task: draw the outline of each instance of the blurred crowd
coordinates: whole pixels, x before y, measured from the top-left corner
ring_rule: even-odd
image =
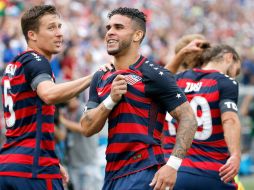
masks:
[[[7,63],[16,55],[26,49],[26,44],[21,31],[20,20],[23,11],[32,5],[41,4],[54,4],[60,12],[63,20],[65,42],[64,51],[60,54],[54,57],[51,64],[55,75],[58,81],[62,81],[71,80],[94,72],[103,64],[110,62],[111,58],[107,54],[104,42],[105,26],[107,18],[107,13],[115,7],[124,6],[139,8],[146,13],[148,21],[147,33],[141,49],[141,53],[161,65],[170,62],[174,54],[174,48],[177,40],[185,34],[198,33],[203,34],[211,43],[225,43],[234,47],[240,53],[242,60],[242,73],[239,79],[240,84],[249,86],[254,84],[254,24],[253,20],[254,16],[254,0],[248,0],[151,0],[43,0],[0,0],[0,70],[2,71]],[[251,94],[249,94],[240,89],[239,113],[243,116],[242,124],[243,128],[243,163],[240,171],[244,175],[250,174],[253,170],[251,170],[251,160],[254,160],[254,129],[254,102]],[[90,147],[84,147],[83,152],[78,149],[74,153],[69,151],[73,145],[75,139],[82,138],[75,136],[76,131],[69,127],[63,117],[65,111],[69,109],[67,104],[59,107],[61,113],[56,124],[59,128],[57,135],[58,140],[59,156],[64,161],[70,165],[71,161],[67,162],[69,155],[76,154],[81,151],[85,155],[80,155],[81,158],[85,157],[86,151]],[[86,139],[87,143],[102,154],[99,145],[105,145],[105,133],[96,139],[90,140]],[[87,90],[78,99],[81,103],[76,104],[80,106],[86,103],[88,96]],[[78,118],[72,117],[68,114],[71,121],[78,122]],[[85,159],[95,160],[96,155],[90,152],[94,157]],[[3,121],[1,120],[0,125],[0,129],[3,129]],[[94,163],[92,162],[87,164],[89,166]],[[1,110],[0,119],[3,115]],[[65,156],[63,152],[67,153]]]

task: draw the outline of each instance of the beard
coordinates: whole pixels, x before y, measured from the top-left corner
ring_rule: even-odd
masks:
[[[117,55],[121,55],[122,52],[124,52],[124,50],[128,49],[131,45],[131,40],[127,41],[126,39],[125,41],[119,42],[119,43],[118,47],[117,47],[113,49],[108,49],[107,47],[107,51],[109,55],[113,55],[113,56]]]

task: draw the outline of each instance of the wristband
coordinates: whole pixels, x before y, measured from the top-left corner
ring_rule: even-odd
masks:
[[[112,110],[113,108],[117,103],[115,103],[112,99],[110,95],[108,95],[108,96],[103,102],[104,105],[108,110]]]
[[[168,160],[166,164],[167,165],[173,168],[174,168],[177,172],[182,162],[182,159],[179,158],[171,155]]]

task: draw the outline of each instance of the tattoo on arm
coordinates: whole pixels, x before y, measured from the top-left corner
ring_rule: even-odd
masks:
[[[90,124],[94,121],[93,120],[90,115],[90,113],[89,115],[90,111],[86,111],[85,113],[84,111],[84,118],[86,121],[87,122]]]
[[[171,116],[178,120],[179,125],[178,130],[176,136],[176,143],[173,150],[172,155],[173,155],[180,158],[184,158],[186,154],[192,143],[195,133],[197,129],[197,122],[194,114],[193,111],[188,102],[186,102],[181,105],[177,107],[172,111],[170,112]]]
[[[86,121],[87,122],[90,124],[94,122],[98,117],[93,118],[91,115],[91,113],[89,113],[93,110],[86,110],[88,111],[84,112],[84,118]],[[104,113],[106,112],[104,111],[108,111],[104,105],[102,104],[101,104],[96,108],[98,108],[100,113]],[[104,115],[100,114],[101,116],[99,117],[104,117],[102,116]]]

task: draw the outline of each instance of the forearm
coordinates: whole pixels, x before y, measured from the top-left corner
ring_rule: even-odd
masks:
[[[176,142],[172,152],[172,155],[182,159],[183,158],[184,158],[188,150],[191,146],[195,133],[197,129],[197,122],[194,114],[192,108],[188,105],[190,104],[186,102],[178,108],[175,109],[174,113],[171,112],[170,114],[175,118],[178,120],[179,125],[176,136]]]
[[[231,118],[225,119],[223,122],[224,137],[229,150],[231,156],[235,156],[240,158],[241,154],[240,143],[240,137],[241,133],[240,128],[240,123],[239,119],[233,117]]]
[[[84,77],[76,80],[62,83],[58,84],[51,84],[53,83],[48,81],[42,82],[38,85],[37,92],[44,102],[48,104],[55,104],[63,102],[65,102],[73,97],[77,95],[89,86],[91,82],[92,76],[93,75],[89,75],[89,76]]]
[[[66,119],[67,118],[62,117],[60,121],[66,128],[73,132],[82,133],[83,133],[83,132],[82,128],[83,129],[80,124],[80,123]]]
[[[247,115],[249,110],[249,106],[253,98],[253,95],[246,95],[243,100],[241,104],[241,108],[240,108],[242,115]]]
[[[99,106],[93,109],[86,111],[83,115],[80,121],[83,129],[83,135],[87,136],[88,137],[99,132],[103,127],[109,115],[111,110],[107,109],[103,103],[102,102]]]
[[[66,137],[66,132],[56,127],[55,128],[54,134],[56,138],[60,141],[64,140]]]
[[[180,50],[180,52],[174,56],[172,61],[170,63],[166,64],[165,68],[172,72],[172,73],[176,73],[180,66],[184,58],[184,52],[183,54]]]

